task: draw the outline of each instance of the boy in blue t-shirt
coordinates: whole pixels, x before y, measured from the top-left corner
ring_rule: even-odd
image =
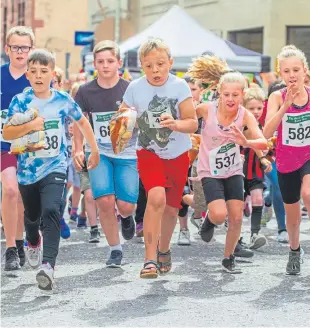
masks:
[[[27,59],[34,44],[34,35],[31,28],[23,26],[15,26],[9,30],[6,36],[6,40],[5,51],[9,58],[10,62],[1,66],[1,130],[0,134],[1,138],[1,169],[2,191],[2,218],[6,239],[6,249],[4,271],[11,271],[20,269],[25,263],[25,259],[23,235],[24,229],[24,211],[18,187],[16,175],[17,157],[9,153],[10,147],[10,143],[2,141],[2,130],[7,114],[9,105],[13,97],[17,94],[22,92],[26,88],[31,86],[24,73],[27,71]]]
[[[14,97],[9,107],[7,123],[12,116],[17,113],[23,113],[31,108],[36,108],[40,115],[33,120],[22,125],[13,126],[8,124],[4,125],[3,136],[4,140],[13,140],[28,134],[33,131],[45,131],[46,148],[38,151],[25,153],[18,156],[17,171],[17,177],[20,191],[25,209],[25,222],[26,238],[28,242],[28,262],[32,268],[40,267],[36,277],[40,290],[50,291],[53,289],[54,275],[54,268],[59,247],[60,235],[60,225],[59,221],[61,200],[66,181],[67,161],[67,143],[65,133],[65,121],[68,116],[74,120],[91,147],[91,154],[88,161],[88,169],[94,169],[99,163],[99,152],[93,132],[88,120],[84,117],[80,108],[68,94],[49,88],[54,75],[55,59],[52,54],[45,50],[35,50],[30,55],[27,62],[28,66],[27,76],[32,88]],[[39,231],[41,217],[43,222],[43,244]],[[42,245],[43,247],[43,259],[42,256]]]

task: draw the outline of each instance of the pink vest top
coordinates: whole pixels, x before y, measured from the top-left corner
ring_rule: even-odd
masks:
[[[297,170],[305,164],[310,158],[310,88],[305,87],[308,93],[308,103],[301,108],[291,105],[282,119],[277,131],[276,162],[278,171],[282,173],[289,173]],[[285,99],[287,91],[286,87],[285,89],[281,90],[283,100]]]
[[[198,176],[200,179],[204,177],[221,178],[227,178],[236,175],[243,175],[243,167],[240,155],[240,147],[234,143],[234,136],[232,132],[228,131],[227,127],[223,127],[221,128],[216,116],[217,112],[217,103],[214,102],[208,113],[208,117],[207,121],[203,121],[201,133],[202,135],[197,168]],[[242,132],[243,128],[243,123],[245,108],[240,106],[237,116],[234,122],[235,126],[239,128]]]

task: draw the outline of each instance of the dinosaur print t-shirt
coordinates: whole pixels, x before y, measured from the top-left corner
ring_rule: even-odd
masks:
[[[176,119],[180,119],[179,104],[188,98],[192,98],[190,89],[185,81],[169,73],[169,78],[165,84],[157,87],[149,84],[145,76],[138,79],[132,82],[127,89],[123,97],[124,101],[128,106],[133,107],[137,110],[138,117],[137,121],[139,129],[138,144],[138,149],[143,148],[157,154],[160,158],[167,159],[174,159],[190,149],[191,145],[189,134],[177,132],[160,126],[160,116],[164,113],[170,114]]]

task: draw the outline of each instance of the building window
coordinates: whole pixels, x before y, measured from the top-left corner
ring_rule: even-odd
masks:
[[[24,1],[20,1],[18,4],[18,25],[25,25],[25,3]]]
[[[292,44],[303,51],[307,58],[309,64],[310,60],[310,26],[288,26],[287,29],[287,41],[286,39],[287,44]]]
[[[259,53],[263,53],[263,43],[264,39],[263,34],[263,28],[254,28],[256,29],[251,29],[235,31],[228,32],[228,40],[237,45],[251,50]]]

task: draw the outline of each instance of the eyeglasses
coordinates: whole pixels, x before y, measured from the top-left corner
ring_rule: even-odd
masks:
[[[19,52],[20,49],[22,53],[28,53],[32,47],[28,46],[22,46],[12,45],[8,45],[8,46],[12,52]]]

